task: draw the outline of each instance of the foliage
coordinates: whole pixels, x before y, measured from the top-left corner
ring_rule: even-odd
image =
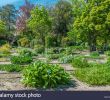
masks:
[[[35,52],[38,53],[43,53],[45,51],[45,47],[42,45],[35,45],[34,48]]]
[[[6,4],[8,5],[3,6],[1,9],[0,13],[1,19],[6,25],[6,29],[9,33],[13,31],[15,28],[14,27],[16,19],[16,12],[17,12],[14,6],[10,4]]]
[[[83,58],[85,57],[79,56],[78,57],[74,57],[73,61],[72,62],[72,66],[78,68],[92,67],[90,66],[92,65],[88,63],[86,59]]]
[[[65,72],[63,68],[62,68],[58,65],[52,65],[48,64],[38,61],[34,63],[25,69],[24,70],[23,72],[22,83],[27,86],[39,88],[54,88],[59,86],[60,85],[66,85],[70,82],[70,78],[69,74]]]
[[[53,33],[54,33],[61,36],[65,36],[68,34],[66,34],[69,30],[69,28],[68,28],[70,25],[72,21],[72,8],[71,3],[65,0],[63,0],[65,1],[62,0],[58,1],[58,2],[55,6],[53,10],[51,11],[52,15],[52,29]]]
[[[78,69],[76,70],[74,75],[80,80],[87,83],[91,85],[110,85],[110,69],[109,71],[110,66],[105,65],[107,64],[102,65],[104,64],[97,64],[92,67],[88,68]]]
[[[108,0],[101,0],[97,2],[97,0],[91,0],[93,1],[89,1],[84,4],[86,5],[82,12],[80,16],[77,16],[77,17],[74,22],[73,25],[73,30],[76,34],[77,37],[84,42],[88,42],[89,48],[90,46],[90,51],[95,51],[97,46],[99,42],[97,44],[97,41],[100,37],[101,42],[100,43],[103,41],[102,46],[107,45],[107,40],[109,36],[109,16],[110,8],[109,10],[110,1]],[[73,36],[75,35],[74,33]]]
[[[99,54],[96,50],[95,52],[91,52],[90,55],[90,57],[95,58],[99,58],[100,55]]]
[[[71,39],[68,37],[63,37],[62,40],[62,46],[64,47],[71,46],[73,44]]]
[[[14,64],[28,64],[32,62],[32,60],[33,62],[32,57],[25,55],[21,55],[19,56],[12,56],[11,58],[11,62]]]
[[[8,64],[10,65],[0,65],[0,69],[1,71],[14,72],[19,72],[23,70],[23,67],[18,65]]]
[[[46,37],[46,47],[48,48],[52,47],[56,47],[58,45],[57,40],[57,36],[53,34],[48,34]]]
[[[74,56],[72,55],[66,55],[68,56],[64,56],[60,58],[59,57],[59,61],[62,63],[72,63],[72,61],[74,58]]]
[[[60,58],[61,55],[59,54],[47,54],[46,56],[49,60],[53,59],[57,59]]]
[[[104,53],[108,56],[110,56],[110,51],[107,51]]]
[[[21,32],[19,33],[24,32],[26,32],[27,28],[27,24],[26,26],[27,22],[27,19],[29,19],[31,10],[33,9],[34,5],[29,2],[27,1],[29,0],[25,0],[25,5],[20,7],[19,10],[19,15],[17,16],[16,27],[17,32]],[[27,33],[27,35],[28,35],[28,34]]]
[[[3,36],[6,31],[6,27],[5,23],[1,20],[0,21],[0,36]]]
[[[22,39],[21,37],[18,41],[19,46],[25,47],[29,47],[29,42],[28,38],[24,37]]]
[[[35,54],[34,50],[26,48],[24,48],[19,50],[18,49],[18,53],[21,55],[24,55],[32,57],[33,56],[38,54]]]
[[[0,47],[0,53],[5,54],[10,54],[11,47],[8,43],[3,45]]]
[[[41,44],[45,46],[45,38],[47,33],[48,33],[51,26],[51,22],[48,14],[48,11],[43,7],[40,8],[36,6],[31,12],[31,16],[29,20],[28,21],[28,27],[32,29],[32,30],[35,34],[35,38],[37,35],[37,39],[41,41]]]

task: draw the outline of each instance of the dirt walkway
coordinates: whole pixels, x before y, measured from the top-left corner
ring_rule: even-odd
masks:
[[[0,90],[22,90],[27,89],[21,84],[20,79],[21,81],[21,74],[19,73],[10,73],[4,72],[0,72]]]

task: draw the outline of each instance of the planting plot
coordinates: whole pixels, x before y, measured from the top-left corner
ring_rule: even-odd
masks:
[[[41,90],[48,91],[46,90],[52,91],[50,90],[57,91],[75,91],[96,90],[110,91],[110,0],[95,0],[89,1],[91,0],[70,0],[68,3],[68,0],[55,0],[56,2],[51,5],[45,5],[39,6],[35,4],[32,4],[32,1],[24,0],[24,4],[20,7],[16,7],[12,4],[8,4],[0,7],[0,90],[21,90],[32,89]],[[49,3],[45,0],[49,4]]]

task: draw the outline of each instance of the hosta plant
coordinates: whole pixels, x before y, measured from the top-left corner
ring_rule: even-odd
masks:
[[[70,77],[68,73],[66,72],[65,71],[65,70],[58,65],[53,65],[49,64],[39,61],[36,62],[32,64],[28,67],[25,69],[24,68],[22,79],[22,83],[26,86],[40,88],[54,88],[60,85],[66,85],[70,83]]]

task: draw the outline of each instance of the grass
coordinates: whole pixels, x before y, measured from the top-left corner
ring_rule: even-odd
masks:
[[[74,57],[74,59],[72,61],[72,66],[77,68],[81,68],[90,67],[90,65],[87,61],[83,56],[77,56],[79,57]]]
[[[96,86],[105,85],[110,85],[110,66],[109,66],[106,64],[101,65],[103,64],[95,64],[91,67],[87,68],[88,67],[84,68],[80,68],[75,71],[74,75],[80,80],[87,83],[87,84],[92,85],[98,85]]]

